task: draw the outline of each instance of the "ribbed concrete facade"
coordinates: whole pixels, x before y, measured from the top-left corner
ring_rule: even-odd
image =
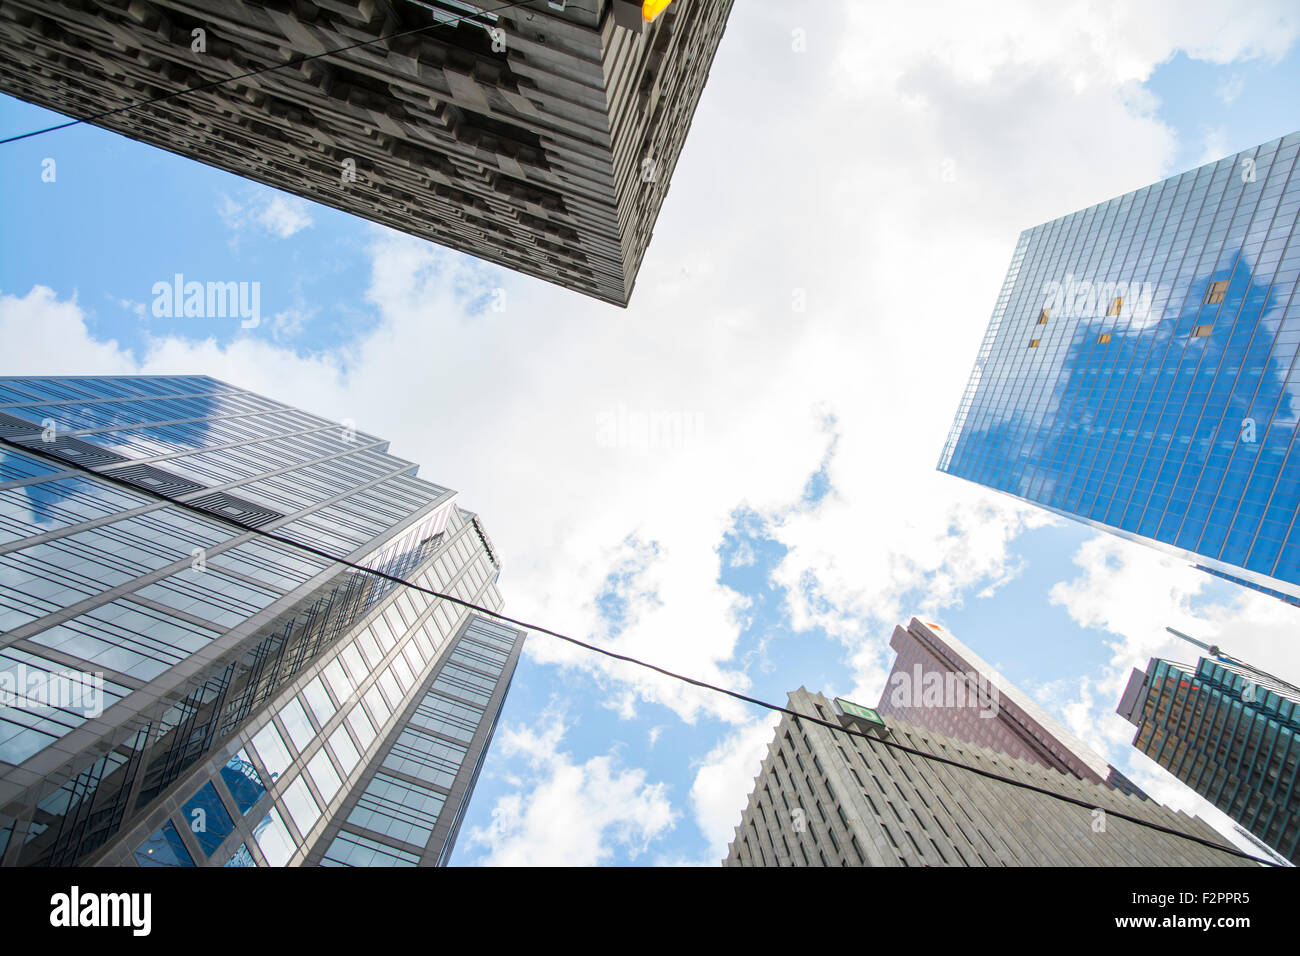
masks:
[[[0,8],[0,91],[78,118],[341,47],[442,22],[443,26],[250,77],[95,121],[107,129],[622,306],[626,305],[731,7],[730,0],[675,0],[653,23],[641,24],[640,5],[621,0],[535,0],[517,5],[401,0],[108,0],[102,3],[7,0]]]
[[[723,865],[733,866],[1137,866],[1254,865],[1238,857],[1123,820],[1105,811],[1117,811],[1224,844],[1224,840],[1202,821],[1103,785],[1087,782],[893,719],[886,719],[892,741],[1086,801],[1087,808],[926,759],[787,715],[778,727]],[[832,702],[802,688],[789,695],[790,709],[834,721]]]

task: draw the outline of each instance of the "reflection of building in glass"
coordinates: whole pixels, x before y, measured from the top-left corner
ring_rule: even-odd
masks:
[[[1222,655],[1201,658],[1196,668],[1153,657],[1145,671],[1134,670],[1116,711],[1137,727],[1133,745],[1200,794],[1277,853],[1296,863],[1300,854],[1300,689]]]
[[[32,698],[0,701],[0,859],[6,864],[268,865],[376,861],[386,852],[409,863],[445,862],[522,646],[522,636],[460,608],[223,522],[222,515],[480,605],[499,609],[497,557],[477,517],[457,507],[455,493],[417,478],[415,465],[387,454],[387,442],[201,376],[0,379],[0,435],[19,446],[0,445],[0,675],[103,674],[102,708],[35,706]],[[417,820],[380,799],[362,823],[355,809],[395,779],[424,808]],[[334,844],[369,840],[379,848],[368,856]],[[149,490],[203,509],[201,515],[151,495]]]
[[[730,866],[950,866],[1138,865],[1142,866],[1253,865],[1246,860],[1180,837],[1179,832],[1228,846],[1205,822],[1104,784],[1081,779],[895,718],[863,714],[866,708],[799,689],[789,695],[789,709],[863,731],[868,736],[855,736],[788,715],[783,715],[723,864]],[[885,740],[1019,782],[1019,786],[884,745]],[[1119,818],[1117,812],[1176,832],[1169,833]],[[1085,802],[1083,806],[1056,798],[1054,793]]]
[[[1211,572],[1300,605],[1300,449],[1293,447],[1300,402],[1300,300],[1295,295],[1300,268],[1300,243],[1292,240],[1300,198],[1300,173],[1294,173],[1300,132],[1022,232],[938,468],[1179,557]]]
[[[506,0],[473,4],[456,0],[369,0],[363,3],[326,0],[138,0],[82,6],[35,0],[7,0],[0,22],[0,91],[78,118],[196,87],[207,88],[94,120],[107,129],[620,306],[627,304],[728,18],[732,0],[678,0],[644,6],[627,0]],[[317,57],[292,67],[270,70],[300,57]]]
[[[912,618],[907,627],[896,626],[889,644],[898,652],[876,709],[881,714],[1092,782],[1110,784],[1118,789],[1145,798],[1141,790],[1079,738],[949,632],[938,625]]]

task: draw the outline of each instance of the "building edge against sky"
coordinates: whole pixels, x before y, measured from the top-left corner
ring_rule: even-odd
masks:
[[[1022,232],[937,468],[1064,516],[1179,557],[1204,570],[1300,606],[1300,452],[1294,441],[1300,402],[1300,299],[1295,296],[1300,260],[1295,224],[1300,203],[1299,132],[1288,135]]]
[[[289,0],[143,0],[90,7],[12,0],[0,7],[0,91],[72,117],[88,116],[258,70],[265,72],[94,120],[104,128],[619,306],[626,306],[730,12],[731,0],[682,0],[651,4],[652,23],[631,0],[533,0],[472,4],[451,0],[377,0],[365,3]],[[311,57],[364,42],[368,44],[280,70],[290,55]]]
[[[1203,821],[1104,784],[1086,781],[893,718],[852,716],[866,709],[800,689],[789,694],[789,709],[868,731],[924,753],[954,759],[1044,790],[1085,801],[1086,807],[888,747],[878,740],[849,735],[784,714],[768,750],[723,864],[727,866],[1224,866],[1255,866],[1232,852],[1227,842]],[[1222,845],[1223,851],[1115,816],[1114,811]]]
[[[1145,670],[1134,669],[1115,712],[1137,727],[1132,745],[1238,823],[1242,829],[1292,863],[1300,862],[1300,689],[1243,664],[1220,657],[1201,657],[1196,667],[1152,657]]]
[[[458,507],[455,492],[416,478],[417,466],[388,454],[387,442],[203,376],[0,378],[0,435],[17,445],[0,448],[0,672],[27,690],[0,705],[0,859],[6,865],[137,863],[144,865],[445,864],[518,658],[524,635],[451,604],[320,558],[220,519],[227,517],[489,608],[500,608],[498,559],[478,517]],[[88,678],[80,697],[58,680],[67,673]],[[196,505],[197,514],[149,493]]]
[[[897,655],[876,709],[882,717],[891,717],[1091,782],[1103,783],[1144,798],[1145,794],[1100,755],[942,626],[913,617],[906,626],[895,626],[890,643]]]

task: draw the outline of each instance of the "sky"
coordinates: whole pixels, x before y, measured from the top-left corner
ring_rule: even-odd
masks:
[[[893,659],[888,636],[915,615],[951,631],[1156,798],[1231,832],[1223,816],[1129,745],[1133,729],[1113,712],[1130,670],[1156,655],[1191,661],[1195,652],[1164,632],[1171,625],[1294,682],[1300,677],[1296,610],[1159,554],[935,471],[1019,231],[1300,128],[1300,9],[1293,3],[911,3],[739,1],[733,11],[627,309],[619,309],[86,125],[0,146],[0,375],[207,374],[378,435],[482,518],[501,556],[506,613],[779,704],[798,686],[874,705]],[[724,855],[775,725],[774,715],[535,635],[529,639],[454,853],[452,864],[715,865]],[[186,280],[259,283],[261,321],[154,316],[154,283]],[[0,138],[56,123],[57,115],[0,96]],[[653,417],[674,427],[651,438],[643,424]]]

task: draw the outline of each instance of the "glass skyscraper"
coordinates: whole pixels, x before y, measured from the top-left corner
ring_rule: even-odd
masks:
[[[1300,689],[1238,662],[1217,658],[1201,658],[1196,668],[1162,659],[1152,659],[1145,671],[1135,669],[1116,711],[1137,727],[1133,745],[1219,808],[1257,838],[1294,863],[1300,859]]]
[[[497,556],[477,517],[457,506],[456,493],[416,477],[417,466],[391,455],[380,439],[202,376],[0,379],[0,598],[0,860],[5,865],[294,865],[439,864],[447,859],[521,650],[524,635],[463,608],[243,529],[228,518],[494,610],[500,607]],[[149,493],[194,505],[198,514]]]
[[[1296,162],[1300,133],[1293,134],[1022,232],[938,469],[1186,559],[1202,569],[1300,605],[1300,450],[1293,445],[1300,403],[1300,301],[1295,295],[1300,268],[1300,242],[1294,240],[1300,188]]]

